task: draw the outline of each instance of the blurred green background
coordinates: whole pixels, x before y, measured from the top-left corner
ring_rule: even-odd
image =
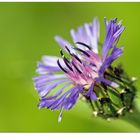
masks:
[[[98,17],[101,27],[101,37],[100,41],[103,42],[105,33],[103,19],[105,16],[109,19],[116,17],[123,20],[123,24],[126,28],[120,40],[119,45],[124,45],[124,55],[119,59],[122,63],[129,75],[139,77],[140,73],[140,3],[80,3],[0,3],[0,132],[140,132],[140,117],[138,114],[134,114],[132,118],[130,114],[121,119],[108,122],[99,118],[92,117],[89,107],[79,100],[72,110],[63,112],[63,118],[61,123],[57,122],[59,111],[52,111],[44,109],[40,110],[36,107],[39,99],[38,94],[35,90],[33,84],[32,77],[36,75],[35,71],[37,62],[40,60],[42,55],[59,55],[59,47],[54,40],[54,35],[60,35],[71,41],[69,30],[72,28],[76,29],[80,25],[84,24],[86,22],[91,22],[94,17]],[[135,101],[140,111],[140,103],[139,92]],[[137,81],[138,91],[140,88],[140,81]]]

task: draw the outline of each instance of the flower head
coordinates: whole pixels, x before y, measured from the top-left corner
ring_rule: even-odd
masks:
[[[115,67],[115,71],[112,67],[112,62],[122,55],[123,51],[123,47],[117,48],[117,42],[124,29],[120,21],[118,23],[116,18],[109,21],[105,21],[106,35],[100,54],[98,49],[99,43],[99,24],[97,19],[95,18],[92,23],[86,24],[84,26],[80,26],[76,31],[71,29],[71,35],[74,43],[72,44],[62,38],[58,36],[55,37],[56,42],[60,45],[61,49],[60,51],[61,57],[43,56],[42,61],[38,63],[37,70],[38,76],[34,78],[35,87],[38,92],[40,97],[39,108],[50,108],[51,110],[55,110],[60,109],[59,121],[61,120],[62,110],[68,110],[72,108],[75,104],[80,94],[85,98],[91,103],[94,101],[99,103],[100,105],[98,114],[104,114],[101,112],[104,112],[102,107],[104,102],[110,102],[110,97],[107,92],[107,90],[113,90],[114,94],[116,94],[115,90],[116,90],[120,87],[120,83],[117,81],[117,77],[121,74],[121,67]],[[66,52],[70,56],[66,58]]]

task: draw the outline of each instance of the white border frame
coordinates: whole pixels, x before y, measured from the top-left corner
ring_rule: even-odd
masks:
[[[140,133],[16,133],[18,134],[14,133],[1,133],[0,135],[0,139],[3,140],[130,140],[134,139],[135,140],[139,140],[140,138]]]

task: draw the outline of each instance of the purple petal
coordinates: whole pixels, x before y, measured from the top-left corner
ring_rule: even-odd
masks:
[[[109,21],[109,23],[107,25],[106,34],[106,38],[104,42],[104,45],[102,51],[102,57],[103,61],[104,61],[107,55],[109,50],[114,46],[114,44],[116,41],[120,36],[124,30],[124,27],[121,27],[121,23],[119,22],[117,25],[116,21],[117,23],[117,19],[116,19]]]
[[[54,82],[58,82],[59,84],[60,80],[64,80],[69,81],[66,77],[65,75],[61,74],[57,74],[55,75],[51,74],[49,75],[45,75],[36,77],[33,79],[34,81],[35,86],[38,92],[39,91],[41,94],[42,96],[42,92],[45,94],[44,92],[47,92],[45,88],[51,84],[49,83],[53,81]],[[52,87],[49,88],[54,88],[56,86],[54,83],[54,87],[52,84]]]
[[[110,86],[114,87],[115,88],[119,87],[120,86],[116,83],[112,81],[105,79],[102,77],[99,78],[95,81],[98,82],[102,82],[107,85]]]
[[[117,39],[123,31],[125,28],[123,27],[121,27],[118,31],[117,30],[113,36],[114,40],[116,41]]]
[[[79,86],[75,87],[75,88],[72,92],[65,100],[63,103],[64,108],[67,110],[71,109],[75,104],[78,98],[80,93],[83,91],[83,87],[82,86]]]
[[[62,93],[64,89],[70,85],[70,83],[67,84],[62,87],[54,94],[46,98],[48,99],[48,100],[56,98]]]
[[[37,66],[36,72],[39,74],[45,74],[53,72],[61,71],[62,70],[58,67],[60,66],[47,66],[41,62],[39,62]]]
[[[58,96],[62,93],[64,89],[70,85],[71,84],[66,84],[66,85],[60,88],[54,95],[47,97],[41,99],[38,105],[40,109],[41,108],[46,107],[48,108],[51,107],[51,106],[55,101]]]
[[[91,47],[94,52],[97,53],[98,53],[98,46],[99,30],[99,24],[97,19],[94,19],[92,23],[91,25],[91,23],[87,23],[83,26],[79,27],[77,31],[74,31],[72,28],[71,33],[71,35],[75,43],[77,42],[81,42]],[[85,48],[81,45],[80,44],[76,44],[78,48],[81,48],[85,50],[87,48]]]
[[[50,108],[54,103],[57,99],[56,99],[63,91],[69,84],[66,84],[66,85],[60,88],[54,95],[47,97],[41,99],[38,106],[40,107],[38,108],[42,108],[45,107]]]
[[[83,26],[80,26],[77,31],[74,31],[72,28],[71,33],[71,35],[74,41],[74,43],[79,42],[86,43],[84,44],[90,45],[89,40],[87,37],[87,33],[86,35],[85,30]],[[82,46],[78,44],[76,44],[78,48],[79,47],[80,49],[80,47],[84,47]],[[84,49],[86,48],[82,48]]]
[[[44,86],[44,84],[39,86],[38,88],[36,85],[36,88],[39,93],[40,97],[44,97],[45,96],[53,89],[60,84],[65,82],[69,82],[67,79],[66,80],[62,80],[56,81],[52,83],[48,83],[50,84],[46,83]]]
[[[48,85],[44,87],[44,84],[43,87],[37,87],[37,89],[39,93],[40,97],[44,97],[45,96],[53,89],[58,85],[57,83],[53,83],[53,84]]]
[[[71,52],[72,53],[76,54],[75,50],[72,48],[74,48],[70,43],[66,41],[62,38],[58,36],[56,36],[55,39],[58,44],[62,47],[62,49],[69,53],[69,51],[67,49],[68,48]],[[67,47],[67,48],[66,48],[66,47]]]
[[[78,85],[77,87],[74,87],[65,92],[63,95],[56,99],[56,98],[51,99],[46,101],[45,106],[52,109],[53,110],[55,110],[63,107],[64,106],[68,105],[68,107],[71,107],[69,109],[74,105],[78,97],[74,96],[73,91],[76,95],[80,95],[78,93],[82,90],[77,90],[79,89]],[[70,103],[68,99],[72,99],[74,100],[71,100],[75,102],[71,105],[71,102]],[[76,91],[77,93],[78,94],[75,93]]]
[[[67,79],[67,76],[64,74],[47,74],[49,75],[44,75],[38,76],[33,78],[35,85],[41,84],[45,82],[51,82],[53,80],[66,79]]]
[[[42,60],[43,64],[47,66],[58,67],[57,62],[58,58],[61,62],[63,61],[60,57],[52,56],[46,56],[46,55],[42,57]]]
[[[62,96],[55,100],[53,104],[51,109],[54,110],[55,110],[62,107],[63,106],[61,106],[67,95],[71,93],[73,90],[73,88],[70,89],[62,95]]]
[[[61,71],[60,67],[58,66],[57,61],[59,58],[59,62],[60,60],[62,66],[65,68],[66,67],[63,61],[64,60],[58,57],[48,56],[44,56],[43,55],[42,60],[40,63],[39,61],[37,67],[36,72],[40,74],[45,74],[54,72]]]
[[[63,108],[61,108],[58,118],[58,122],[60,123],[62,119],[62,114]]]
[[[95,18],[93,21],[92,25],[93,39],[93,43],[95,44],[91,44],[94,46],[94,52],[97,53],[98,53],[98,46],[99,34],[99,30],[100,32],[99,27],[99,23],[97,19]]]
[[[48,106],[49,105],[53,102],[53,100],[49,100],[46,98],[42,98],[44,99],[41,99],[38,105],[39,108],[43,108]]]
[[[91,100],[97,100],[97,97],[94,91],[93,92],[94,87],[94,83],[92,83],[92,85],[90,87],[88,91],[85,95],[85,96],[90,97]]]
[[[112,62],[122,55],[123,51],[122,52],[122,48],[116,48],[116,45],[113,49],[111,54],[106,58],[101,67],[99,71],[99,74],[102,75],[106,69],[107,68],[112,64]]]

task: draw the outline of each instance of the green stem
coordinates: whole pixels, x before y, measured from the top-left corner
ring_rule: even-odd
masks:
[[[126,115],[118,117],[118,119],[120,119],[127,122],[127,123],[131,124],[135,127],[139,129],[140,129],[140,112],[137,108],[136,110],[136,106],[132,107],[134,108],[133,111],[134,112],[128,112],[124,114]],[[94,105],[90,99],[87,99],[87,100],[91,107],[92,111],[96,111],[95,107],[95,103]]]
[[[140,129],[140,111],[137,109],[136,109],[131,113],[128,112],[123,118],[122,116],[122,120],[126,121],[126,122],[130,123],[136,127]]]

